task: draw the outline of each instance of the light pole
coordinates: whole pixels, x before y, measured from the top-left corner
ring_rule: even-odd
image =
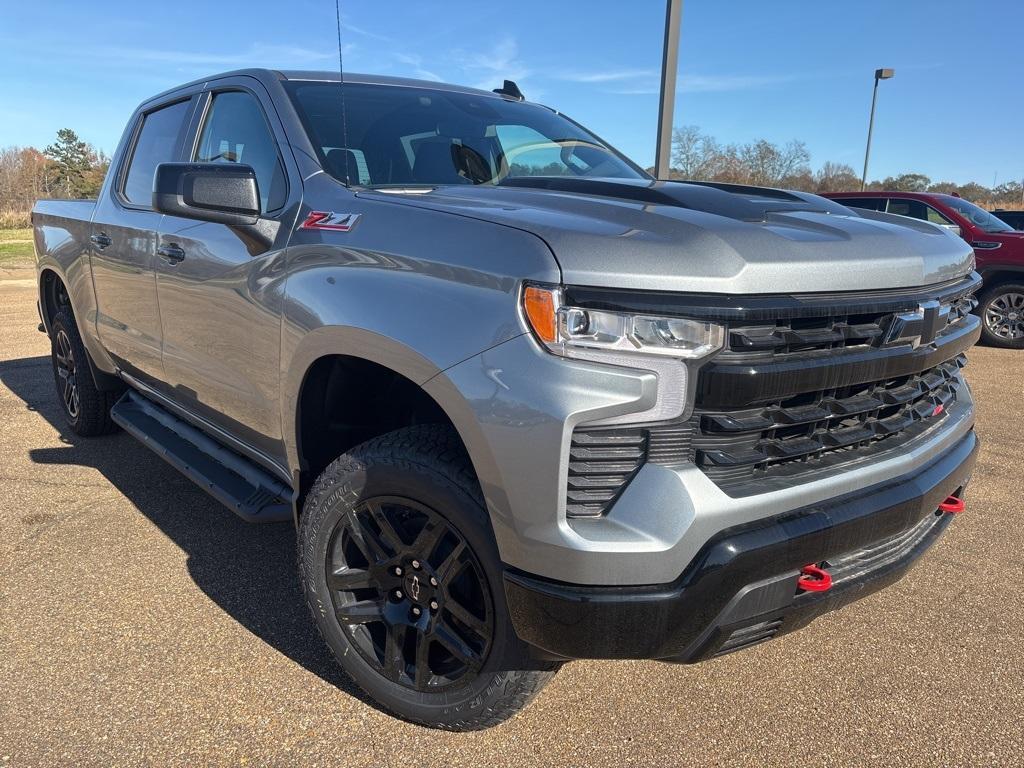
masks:
[[[670,164],[672,128],[674,112],[674,106],[682,0],[667,0],[661,83],[655,165],[655,178],[668,180]]]
[[[874,77],[874,84],[868,130],[861,189],[863,191],[866,185],[867,172],[871,145],[874,118],[878,86],[879,81],[892,78],[895,74],[895,70],[890,68],[876,69]]]

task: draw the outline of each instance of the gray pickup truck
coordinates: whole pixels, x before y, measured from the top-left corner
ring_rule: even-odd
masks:
[[[525,101],[513,82],[493,92],[383,77],[247,69],[190,83],[145,101],[131,118],[97,202],[39,201],[33,212],[42,329],[50,336],[56,387],[71,429],[83,436],[126,430],[246,520],[294,522],[302,588],[322,636],[344,669],[374,700],[401,717],[435,727],[470,730],[498,723],[524,705],[568,659],[622,658],[691,663],[761,643],[897,580],[959,513],[977,450],[971,394],[960,370],[980,330],[972,296],[980,284],[969,245],[937,226],[793,192],[725,184],[658,182],[603,141],[555,110]]]

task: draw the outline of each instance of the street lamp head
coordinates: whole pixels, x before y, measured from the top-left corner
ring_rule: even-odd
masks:
[[[893,77],[895,73],[895,70],[890,68],[883,68],[875,70],[875,79],[880,80],[889,79]]]

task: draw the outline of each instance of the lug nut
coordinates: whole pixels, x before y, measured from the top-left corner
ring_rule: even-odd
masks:
[[[420,608],[416,607],[412,607],[412,612],[414,616],[418,616],[422,613],[421,612]]]
[[[417,560],[413,560],[412,562],[412,566],[415,570],[420,568],[420,562]]]
[[[401,576],[403,572],[402,568],[400,566],[396,566],[394,569],[394,574],[397,576]]]
[[[430,607],[431,609],[436,611],[438,608],[438,602],[435,600],[431,600],[430,603]]]
[[[438,584],[437,579],[434,577],[430,577],[430,585],[436,587]]]
[[[402,591],[400,590],[396,590],[394,594],[396,599],[402,599],[403,595]]]

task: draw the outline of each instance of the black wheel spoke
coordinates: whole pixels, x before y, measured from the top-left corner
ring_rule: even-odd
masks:
[[[461,569],[464,564],[462,557],[466,550],[466,546],[464,542],[460,541],[437,569],[438,575],[438,579],[443,583],[450,583],[455,577]]]
[[[356,625],[383,620],[383,607],[381,603],[370,600],[363,600],[339,606],[336,610],[337,619],[343,624]]]
[[[433,677],[433,674],[429,667],[429,647],[431,642],[429,638],[419,631],[416,638],[416,649],[414,679],[415,687],[420,690],[425,690],[429,685]]]
[[[382,505],[379,503],[375,502],[368,505],[370,514],[380,529],[380,542],[382,546],[386,546],[392,555],[397,554],[405,545],[403,541],[387,518]]]
[[[332,589],[344,591],[351,591],[359,589],[375,588],[369,571],[364,569],[343,567],[330,574],[328,581]]]
[[[408,625],[397,624],[390,627],[388,632],[385,646],[383,670],[386,677],[391,680],[396,681],[406,672],[405,651],[405,644]]]
[[[416,552],[423,561],[428,562],[439,542],[447,530],[447,526],[438,519],[429,519],[417,536],[412,546],[413,551]]]
[[[445,601],[445,608],[457,619],[479,635],[484,638],[490,637],[487,624],[449,595]]]
[[[456,659],[472,669],[478,669],[480,665],[480,656],[472,647],[468,645],[448,623],[441,621],[434,631],[434,638],[451,653]]]
[[[376,564],[391,557],[393,553],[389,553],[373,532],[366,526],[361,523],[356,512],[350,511],[348,515],[348,523],[346,527],[352,539],[369,563]]]

